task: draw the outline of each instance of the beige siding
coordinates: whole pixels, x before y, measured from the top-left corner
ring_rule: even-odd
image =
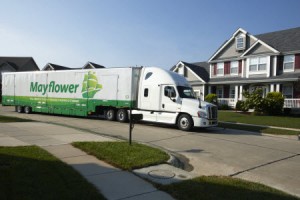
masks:
[[[186,69],[186,79],[189,81],[199,81],[199,79],[188,69]]]
[[[255,55],[269,53],[273,53],[273,51],[272,51],[268,48],[261,44],[257,44],[253,49],[250,49],[252,50],[248,52],[247,55]]]

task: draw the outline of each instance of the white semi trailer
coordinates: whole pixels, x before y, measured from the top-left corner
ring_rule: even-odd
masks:
[[[2,106],[13,105],[19,113],[23,112],[27,113],[36,112],[67,115],[74,116],[84,116],[95,115],[104,117],[108,120],[116,120],[122,122],[128,121],[128,110],[132,107],[133,113],[142,114],[144,121],[172,124],[177,124],[181,130],[189,130],[194,127],[209,127],[217,125],[217,107],[212,104],[198,100],[194,95],[192,88],[184,77],[176,73],[158,68],[154,67],[140,68],[112,68],[80,70],[52,71],[2,73]]]

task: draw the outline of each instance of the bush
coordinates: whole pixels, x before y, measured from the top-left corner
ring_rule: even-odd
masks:
[[[266,103],[267,105],[265,98],[263,98],[263,93],[262,89],[256,89],[255,91],[250,94],[248,91],[243,92],[243,95],[247,98],[244,104],[245,109],[255,109],[253,110],[257,113],[261,113],[265,112],[266,108]]]
[[[283,110],[284,102],[284,98],[282,94],[283,93],[277,92],[269,92],[267,95],[266,99],[265,97],[266,102],[266,106],[265,110],[267,114],[273,115],[277,115],[282,114]]]
[[[240,100],[238,101],[237,102],[235,108],[236,110],[245,112],[245,111],[249,110],[245,108],[245,102]]]
[[[231,107],[226,104],[221,104],[223,105],[219,105],[218,108],[221,110],[231,110]]]
[[[212,93],[213,94],[210,94],[206,95],[205,100],[206,101],[210,103],[212,103],[216,105],[218,105],[218,100],[217,95]]]

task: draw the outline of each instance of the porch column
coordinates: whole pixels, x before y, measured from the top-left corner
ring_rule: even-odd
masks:
[[[205,85],[203,85],[202,88],[202,96],[200,93],[200,97],[202,101],[203,99],[203,102],[206,94],[205,93]]]
[[[276,92],[280,92],[280,84],[276,84]]]
[[[235,104],[238,100],[238,98],[239,90],[238,92],[239,86],[237,85],[235,85],[235,100],[234,98]]]
[[[274,88],[275,85],[274,84],[270,84],[270,92],[274,92],[275,86]]]
[[[243,85],[240,85],[239,88],[239,100],[243,100],[243,94],[242,96],[243,90]]]

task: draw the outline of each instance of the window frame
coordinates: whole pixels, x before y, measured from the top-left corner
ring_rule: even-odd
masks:
[[[224,98],[224,88],[222,87],[218,87],[217,86],[216,91],[217,98]],[[221,94],[219,94],[219,91],[221,91]],[[220,95],[222,96],[219,96]]]
[[[282,85],[282,94],[285,98],[289,99],[293,98],[294,89],[292,84],[288,84],[286,85]],[[284,90],[287,90],[284,88],[289,87],[291,88],[291,92],[289,93],[288,93]],[[291,97],[286,97],[289,96]]]
[[[232,61],[230,64],[230,75],[238,75],[238,70],[239,62],[237,61]],[[236,68],[236,72],[232,72],[233,67],[234,68]],[[236,63],[236,66],[234,66],[234,63]]]
[[[258,57],[253,57],[249,58],[249,73],[256,73],[265,72],[267,71],[268,63],[268,56],[260,56]],[[261,65],[264,65],[264,69],[261,70],[259,69]],[[255,68],[255,70],[251,70],[251,66],[254,66]],[[255,58],[256,61],[255,62],[251,63]],[[265,59],[265,62],[260,61],[262,60]]]
[[[284,56],[283,65],[283,71],[286,72],[293,72],[295,68],[295,55],[286,55]],[[288,63],[293,63],[292,68],[293,69],[285,69],[285,64],[290,64]],[[293,61],[288,61],[287,63],[286,58],[288,57],[292,57]]]
[[[220,62],[222,63],[217,63],[217,67],[216,74],[218,76],[224,76],[224,62]],[[219,73],[219,70],[222,70],[222,73]]]
[[[235,39],[235,46],[236,50],[244,50],[246,46],[246,40],[245,42],[246,36],[242,34],[238,35]],[[239,46],[239,44],[242,44],[242,46]],[[239,41],[240,40],[242,41]]]

